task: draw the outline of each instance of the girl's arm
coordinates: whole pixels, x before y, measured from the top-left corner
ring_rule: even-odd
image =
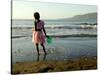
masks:
[[[43,30],[46,37],[47,37],[47,35],[44,27],[43,25]]]
[[[37,31],[37,25],[36,20],[34,23],[35,27],[35,31]]]

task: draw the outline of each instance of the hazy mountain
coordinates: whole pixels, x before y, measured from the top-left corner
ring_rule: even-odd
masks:
[[[97,13],[96,12],[94,13],[90,13],[81,15],[77,15],[70,18],[59,19],[59,20],[70,21],[74,21],[85,22],[89,22],[94,21],[92,22],[97,22]]]
[[[68,18],[56,19],[56,21],[62,21],[75,22],[93,22],[97,23],[97,13],[95,12],[93,13],[89,13],[81,15],[78,15]],[[33,19],[13,19],[13,20],[26,21],[33,21]],[[55,19],[53,20],[52,18],[51,20],[49,19],[46,21],[50,20],[51,21],[55,21]]]

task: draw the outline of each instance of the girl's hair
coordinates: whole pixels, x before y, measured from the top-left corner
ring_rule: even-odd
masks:
[[[35,27],[35,31],[37,31],[37,23],[40,22],[39,17],[40,19],[40,14],[37,12],[35,12],[34,15],[35,20],[39,20],[37,21],[38,22],[34,21]]]
[[[34,15],[35,19],[39,20],[40,16],[41,15],[37,12],[35,12]]]

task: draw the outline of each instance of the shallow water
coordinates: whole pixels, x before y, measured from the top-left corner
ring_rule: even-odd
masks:
[[[52,36],[56,36],[57,37],[53,38],[53,43],[48,45],[47,43],[45,44],[47,53],[47,55],[45,56],[43,51],[40,45],[40,56],[37,56],[37,52],[35,48],[35,46],[32,42],[31,35],[32,37],[32,28],[34,27],[34,23],[33,20],[13,20],[12,23],[12,55],[12,61],[13,63],[18,62],[29,61],[46,60],[64,60],[78,58],[83,57],[87,57],[96,56],[97,54],[97,41],[96,37],[97,33],[97,24],[94,22],[90,22],[87,24],[83,24],[88,22],[75,22],[58,21],[52,21],[54,20],[49,21],[45,21],[45,25],[44,26],[48,35]],[[66,37],[63,37],[64,36]]]
[[[30,61],[45,60],[65,60],[75,58],[83,57],[87,57],[96,56],[97,54],[97,41],[96,37],[91,37],[93,38],[87,37],[77,37],[61,38],[53,38],[53,43],[51,44],[46,44],[48,43],[45,44],[46,48],[47,54],[48,55],[44,56],[44,53],[41,47],[42,46],[38,46],[40,47],[40,55],[38,58],[37,53],[37,52],[34,45],[31,40],[31,37],[24,37],[22,38],[12,39],[12,61],[13,63],[17,62]]]

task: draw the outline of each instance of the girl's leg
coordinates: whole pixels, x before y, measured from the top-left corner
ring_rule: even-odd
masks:
[[[38,53],[39,56],[40,54],[39,53],[39,49],[38,44],[36,44],[36,48]]]
[[[41,45],[43,48],[45,55],[46,53],[46,52],[44,44],[42,43]]]

